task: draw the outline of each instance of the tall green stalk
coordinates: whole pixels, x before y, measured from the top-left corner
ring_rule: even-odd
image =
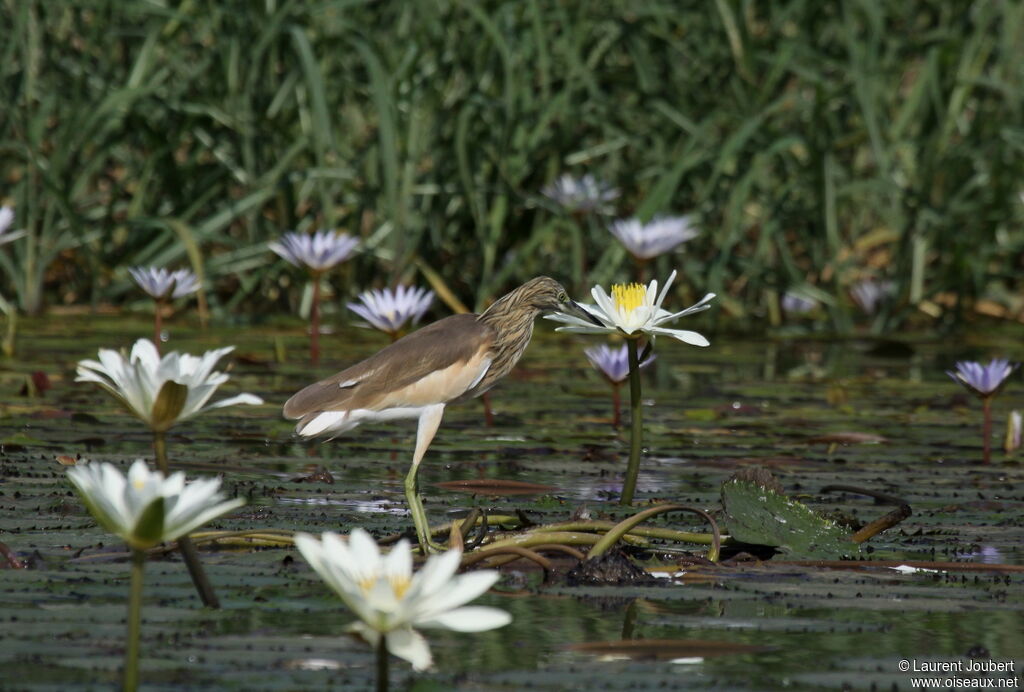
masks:
[[[631,434],[630,455],[622,492],[619,504],[626,506],[631,505],[635,491],[640,463],[640,454],[642,442],[642,420],[640,372],[637,339],[627,339],[631,409]]]
[[[139,676],[138,667],[141,633],[141,618],[144,570],[146,556],[145,551],[133,549],[132,553],[130,593],[128,608],[127,637],[125,652],[123,687],[124,692],[134,692],[138,687]]]
[[[188,536],[181,536],[178,540],[179,549],[190,575],[204,606],[216,609],[220,608],[219,601],[209,580],[205,573],[196,548]],[[167,476],[170,472],[167,459],[166,442],[166,433],[161,431],[154,431],[154,448],[158,469]]]

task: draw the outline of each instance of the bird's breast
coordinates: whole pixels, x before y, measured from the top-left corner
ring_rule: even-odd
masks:
[[[480,384],[490,370],[492,363],[492,354],[488,349],[482,348],[472,357],[467,360],[458,361],[446,367],[432,371],[402,388],[387,393],[377,408],[404,407],[417,407],[449,402],[458,399]]]

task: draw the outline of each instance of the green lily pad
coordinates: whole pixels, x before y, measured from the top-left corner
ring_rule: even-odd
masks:
[[[830,520],[823,518],[807,506],[756,482],[747,480],[730,480],[721,485],[722,499],[726,514],[725,521],[729,533],[734,539],[746,543],[771,546],[790,557],[805,559],[835,559],[859,554],[860,548],[850,540],[847,530]]]

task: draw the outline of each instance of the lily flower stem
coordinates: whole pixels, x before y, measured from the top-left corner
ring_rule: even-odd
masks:
[[[131,577],[128,610],[127,635],[123,684],[123,691],[128,692],[133,692],[137,689],[139,680],[138,663],[141,634],[141,618],[144,569],[146,555],[144,550],[132,550]]]
[[[388,674],[389,655],[387,647],[387,634],[382,632],[380,636],[376,650],[376,688],[377,692],[387,692],[389,687]]]
[[[631,434],[630,455],[622,492],[619,504],[625,506],[631,505],[636,486],[640,462],[640,453],[642,441],[642,421],[640,372],[637,339],[627,339],[628,352],[631,411]]]
[[[983,408],[983,463],[987,465],[991,463],[991,446],[992,424],[992,412],[991,408],[992,398],[990,395],[982,398]]]
[[[160,353],[160,349],[162,328],[162,315],[163,301],[157,298],[154,302],[154,335],[153,342],[158,354]]]
[[[205,607],[220,609],[219,601],[201,563],[197,550],[188,536],[182,536],[177,540],[179,549],[194,585]],[[154,448],[158,469],[166,476],[170,474],[166,448],[166,432],[154,432]]]
[[[311,364],[315,366],[319,364],[320,349],[319,344],[320,322],[320,272],[313,272],[312,277],[313,284],[310,314],[311,325],[310,338],[310,356]]]
[[[620,393],[621,383],[612,383],[612,390],[613,418],[612,423],[613,427],[617,429],[621,426],[621,398]]]

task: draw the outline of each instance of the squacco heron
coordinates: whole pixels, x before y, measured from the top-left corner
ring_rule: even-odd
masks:
[[[536,277],[501,298],[481,314],[460,314],[446,317],[400,339],[361,362],[299,391],[284,404],[284,416],[299,420],[296,429],[301,436],[339,435],[363,423],[417,417],[418,425],[414,455],[403,485],[422,551],[440,548],[431,539],[428,520],[416,486],[417,469],[437,431],[447,404],[483,394],[510,372],[525,350],[532,335],[534,321],[541,313],[558,310],[571,311],[589,320],[595,319],[568,297],[564,287],[549,277]]]

